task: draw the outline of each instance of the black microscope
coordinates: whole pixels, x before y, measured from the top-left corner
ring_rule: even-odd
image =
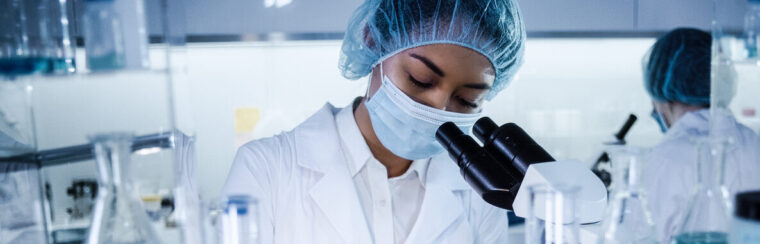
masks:
[[[606,208],[607,193],[604,185],[598,177],[594,175],[588,167],[576,160],[557,161],[522,129],[514,123],[509,123],[499,126],[488,117],[483,117],[476,122],[473,128],[473,133],[482,144],[482,147],[471,137],[463,132],[453,122],[446,122],[439,127],[436,133],[436,139],[448,152],[450,156],[457,164],[465,181],[488,203],[497,207],[515,211],[516,216],[527,217],[528,194],[524,193],[523,186],[542,184],[551,188],[563,185],[579,186],[578,203],[584,207],[579,210],[578,218],[580,223],[593,223],[601,220],[603,211],[583,210],[587,207],[591,209],[602,209]]]

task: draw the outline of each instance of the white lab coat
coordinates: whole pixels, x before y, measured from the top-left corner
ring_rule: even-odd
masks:
[[[351,176],[349,172],[347,159],[342,151],[335,121],[335,116],[339,110],[328,104],[319,111],[293,130],[273,137],[250,142],[239,148],[222,194],[249,194],[258,198],[260,205],[262,243],[372,243],[372,237]],[[405,243],[507,243],[507,224],[506,211],[488,205],[462,179],[455,164],[443,153],[431,159],[426,178],[424,198],[418,218]]]
[[[696,148],[689,138],[708,135],[708,128],[709,108],[687,113],[667,131],[662,142],[652,149],[648,164],[643,175],[643,186],[649,200],[649,208],[656,225],[659,243],[669,243],[680,225],[693,189],[697,182],[697,155]],[[730,201],[734,201],[734,195],[738,192],[754,189],[760,189],[760,138],[750,129],[740,124],[731,116],[723,116],[721,125],[717,128],[722,134],[732,137],[735,141],[733,145],[726,150],[724,178],[730,193]]]

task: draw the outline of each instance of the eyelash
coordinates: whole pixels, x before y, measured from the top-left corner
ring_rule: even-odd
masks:
[[[429,88],[433,86],[433,84],[429,83],[424,83],[417,80],[413,77],[410,74],[409,78],[414,85],[423,88]]]
[[[467,100],[460,97],[457,97],[458,101],[459,99],[461,103],[466,106],[474,109],[479,107],[478,106],[478,105],[474,103],[472,103],[468,101]]]
[[[409,78],[410,80],[414,85],[424,89],[429,88],[433,86],[433,84],[428,83],[424,83],[419,81],[410,75]],[[476,108],[478,108],[478,104],[472,103],[468,101],[467,100],[457,96],[456,98],[465,106],[475,109]]]

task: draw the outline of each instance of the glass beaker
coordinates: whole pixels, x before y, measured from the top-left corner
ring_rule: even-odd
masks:
[[[248,195],[230,195],[217,202],[213,202],[207,205],[204,215],[204,237],[206,243],[225,244],[255,244],[260,242],[259,225],[258,203],[255,198]]]
[[[146,212],[141,205],[137,195],[133,190],[132,177],[130,171],[130,163],[133,135],[129,133],[111,133],[107,134],[99,134],[89,138],[93,144],[99,179],[99,187],[96,201],[93,211],[93,218],[87,239],[87,244],[106,243],[112,244],[161,243],[152,227]]]
[[[757,132],[760,132],[760,100],[756,99],[756,95],[760,88],[760,58],[758,54],[758,42],[760,34],[760,2],[756,0],[714,0],[715,18],[712,25],[712,40],[711,83],[710,126],[711,134],[723,135],[722,128],[733,126],[734,119]],[[732,6],[743,6],[746,2],[745,26],[743,33],[729,32],[724,32],[723,29],[732,29],[723,23],[740,22],[742,15],[737,15]]]
[[[579,228],[577,217],[577,195],[580,189],[578,186],[557,186],[551,187],[545,184],[532,185],[528,187],[529,193],[530,208],[526,223],[525,244],[573,244],[580,243]]]
[[[647,153],[646,149],[628,146],[617,146],[609,149],[613,171],[611,201],[606,213],[603,223],[603,236],[599,239],[599,243],[656,243],[654,223],[647,205],[645,194],[640,184],[641,176],[645,160]]]
[[[722,138],[696,138],[697,150],[697,186],[692,194],[683,219],[674,238],[675,244],[716,243],[714,244],[728,243],[727,235],[731,218],[730,209],[729,193],[724,184],[724,165],[725,149],[729,142]]]
[[[54,74],[59,73],[71,73],[75,71],[74,58],[74,51],[71,40],[69,22],[68,0],[1,0],[0,5],[0,76],[12,77],[34,73]]]

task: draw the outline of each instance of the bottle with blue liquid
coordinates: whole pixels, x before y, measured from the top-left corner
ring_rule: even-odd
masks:
[[[91,71],[99,71],[116,70],[124,68],[126,63],[124,41],[121,18],[114,8],[114,0],[86,0],[86,9],[83,20],[84,26],[84,37],[86,56],[88,67]]]
[[[0,4],[0,78],[14,78],[20,76],[32,74],[68,74],[75,72],[74,51],[70,32],[68,4],[71,0],[2,0]]]
[[[760,0],[748,0],[749,3],[745,17],[744,29],[745,33],[745,43],[747,51],[747,58],[752,59],[758,59],[758,42],[760,42]]]
[[[729,143],[727,139],[701,138],[697,140],[698,161],[697,166],[697,187],[692,194],[681,225],[678,230],[673,242],[677,244],[728,244],[728,235],[731,218],[731,204],[728,191],[724,183],[724,164],[725,150]]]

